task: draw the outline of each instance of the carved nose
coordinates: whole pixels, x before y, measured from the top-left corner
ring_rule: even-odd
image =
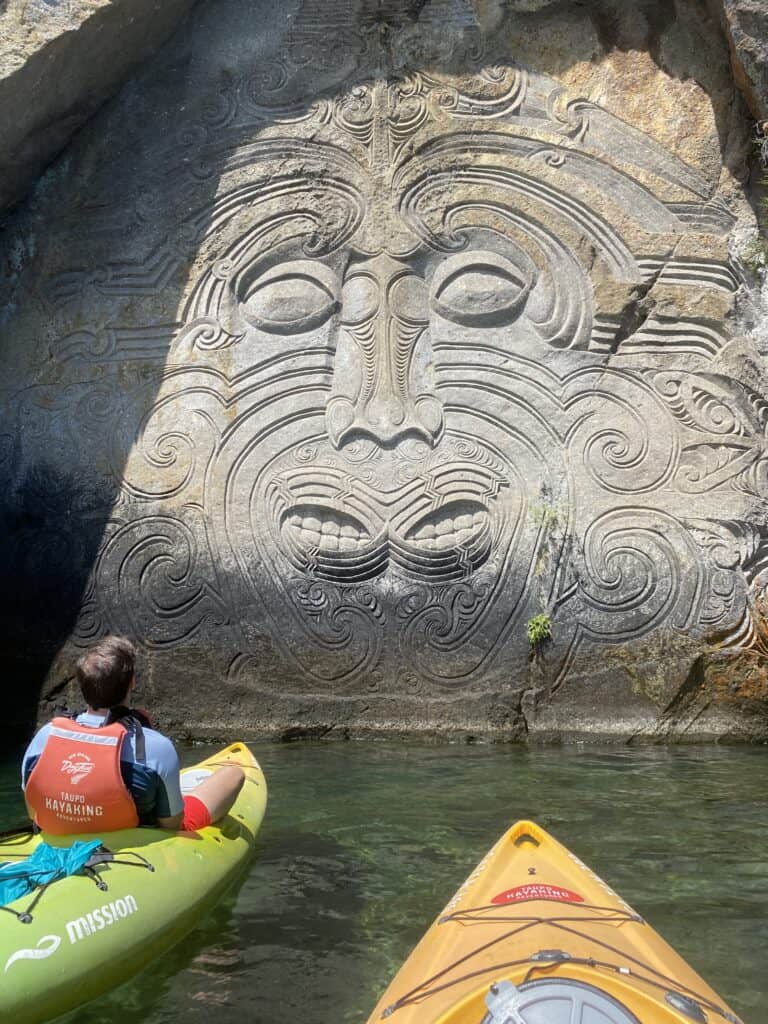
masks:
[[[367,427],[372,434],[382,441],[392,441],[402,432],[406,424],[406,411],[402,402],[393,395],[384,395],[377,393],[372,400],[365,408],[361,417],[361,427]],[[410,426],[416,426],[415,422]]]
[[[417,437],[434,446],[443,427],[442,406],[432,388],[430,362],[429,316],[424,281],[403,264],[383,255],[354,269],[346,280],[342,296],[342,315],[334,362],[332,391],[326,407],[326,426],[332,442],[339,447],[356,436],[367,437],[382,446],[391,447],[407,437]]]
[[[326,425],[332,442],[339,447],[357,435],[367,437],[388,448],[407,437],[419,437],[431,445],[435,444],[443,428],[442,404],[432,391],[424,371],[418,372],[414,367],[416,353],[401,346],[402,359],[393,358],[391,348],[398,349],[395,341],[390,348],[363,344],[351,334],[340,339],[336,357],[333,392],[326,408]],[[423,334],[422,343],[429,346],[428,338]]]
[[[326,421],[329,435],[335,446],[339,447],[356,436],[368,437],[383,446],[391,446],[408,437],[420,437],[431,445],[436,441],[442,426],[442,410],[439,402],[430,396],[423,396],[419,399],[417,408],[407,409],[404,403],[393,397],[376,397],[362,409],[344,396],[335,396],[329,401],[326,411]]]

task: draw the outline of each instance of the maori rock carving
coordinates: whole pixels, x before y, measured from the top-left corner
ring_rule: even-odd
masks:
[[[93,294],[113,301],[163,289],[187,250],[197,254],[187,293],[173,321],[86,326],[74,317],[51,350],[64,368],[107,367],[91,394],[109,393],[110,367],[126,361],[146,369],[112,394],[122,413],[104,428],[104,451],[122,490],[90,579],[81,638],[98,628],[126,628],[162,647],[205,635],[240,672],[266,635],[284,658],[279,687],[292,692],[352,693],[384,688],[428,695],[493,686],[526,656],[524,620],[545,608],[553,614],[565,665],[581,642],[624,644],[659,628],[754,646],[754,584],[765,541],[745,524],[766,483],[766,411],[757,398],[708,368],[730,338],[716,302],[729,302],[740,283],[721,245],[733,220],[701,174],[595,103],[569,95],[559,83],[492,52],[466,2],[433,0],[406,17],[398,4],[305,2],[280,52],[204,99],[159,157],[143,215],[183,191],[163,238],[140,261],[117,258],[102,272],[64,268],[49,281],[49,300],[63,322]],[[24,407],[43,431],[72,422],[65,391],[51,404],[27,395]],[[668,304],[632,327],[623,307],[652,287]],[[213,179],[216,197],[195,205]]]

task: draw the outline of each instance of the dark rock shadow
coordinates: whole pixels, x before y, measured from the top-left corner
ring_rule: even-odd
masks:
[[[110,450],[108,439],[124,410],[119,397],[129,391],[148,404],[160,383],[177,313],[197,251],[194,239],[178,240],[179,222],[191,209],[207,210],[219,184],[215,173],[197,180],[194,199],[175,191],[172,164],[195,158],[184,131],[227,77],[228,63],[262,33],[272,7],[234,2],[201,5],[120,93],[104,105],[52,164],[29,195],[0,223],[0,653],[4,666],[5,723],[0,743],[14,750],[33,728],[46,679],[45,702],[52,710],[65,696],[75,668],[71,650],[61,653],[77,622],[96,636],[105,630],[101,621],[88,622],[89,578],[117,503],[125,501],[121,474],[131,441]],[[152,337],[138,351],[130,346],[144,323]],[[205,237],[205,218],[197,218],[197,237]],[[142,408],[127,418],[140,423]],[[164,334],[156,324],[171,324]]]

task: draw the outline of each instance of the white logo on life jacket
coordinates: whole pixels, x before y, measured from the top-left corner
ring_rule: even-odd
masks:
[[[56,935],[47,935],[38,940],[36,948],[24,948],[17,951],[10,956],[5,965],[4,972],[7,972],[11,965],[15,962],[22,960],[35,960],[44,959],[55,953],[61,942],[61,938]]]
[[[80,824],[92,822],[96,818],[102,817],[104,812],[103,805],[87,803],[85,794],[60,791],[59,798],[47,796],[43,799],[46,811],[52,811],[61,821]]]
[[[69,776],[72,784],[76,785],[90,774],[94,767],[93,761],[89,758],[87,754],[80,752],[74,752],[62,761],[60,771]]]

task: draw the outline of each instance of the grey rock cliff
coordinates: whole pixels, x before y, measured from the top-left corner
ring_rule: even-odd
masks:
[[[0,5],[0,213],[23,195],[45,166],[65,147],[73,135],[149,56],[170,36],[196,0],[10,0]]]
[[[0,652],[16,680],[20,717],[68,695],[76,653],[104,631],[128,633],[142,645],[144,695],[168,727],[198,736],[415,731],[510,738],[578,735],[764,737],[767,731],[768,393],[759,336],[742,328],[756,286],[734,253],[756,224],[745,186],[752,157],[751,118],[736,84],[720,21],[695,2],[500,4],[462,0],[370,4],[362,0],[220,1],[200,4],[181,32],[77,137],[4,226],[0,316]],[[549,616],[552,639],[532,652],[525,627],[537,615]]]
[[[747,101],[754,118],[761,120],[768,120],[768,0],[710,0],[711,6],[720,13],[721,19],[729,41],[735,78]]]

